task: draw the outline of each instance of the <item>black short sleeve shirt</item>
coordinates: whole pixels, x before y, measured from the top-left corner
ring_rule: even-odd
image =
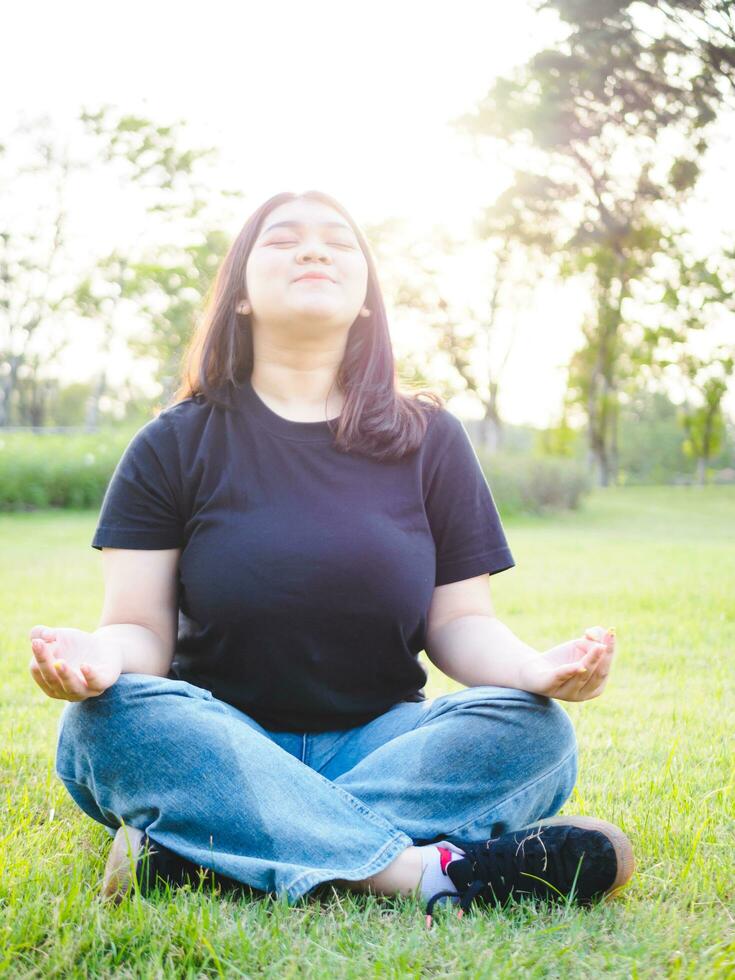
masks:
[[[492,575],[515,565],[492,494],[463,423],[447,409],[430,409],[428,430],[418,451],[391,463],[336,450],[328,421],[296,422],[274,413],[259,397],[248,380],[230,389],[234,408],[225,410],[198,396],[168,407],[136,433],[119,461],[106,492],[92,542],[92,548],[181,549],[178,570],[179,630],[170,676],[202,686],[272,730],[327,731],[362,725],[402,700],[423,700],[427,676],[416,655],[425,648],[427,617],[434,587],[487,573]]]

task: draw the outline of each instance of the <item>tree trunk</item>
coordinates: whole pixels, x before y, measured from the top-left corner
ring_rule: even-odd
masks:
[[[590,378],[588,400],[588,430],[589,462],[595,484],[599,486],[607,486],[609,479],[608,463],[605,440],[606,434],[603,428],[604,418],[598,390],[600,377],[598,373],[593,373]]]
[[[610,393],[612,397],[611,404],[611,409],[609,419],[610,451],[609,455],[610,463],[610,478],[612,485],[618,485],[619,479],[619,462],[618,439],[618,422],[619,404],[617,398],[617,392],[612,388],[610,388]]]
[[[497,398],[498,388],[497,384],[490,384],[490,402],[486,405],[481,427],[482,439],[483,444],[491,454],[501,449],[503,444],[503,424],[497,408]]]
[[[0,426],[9,426],[12,422],[12,399],[17,386],[17,378],[19,368],[23,362],[23,355],[13,355],[8,358],[10,370],[7,376],[0,376]]]
[[[588,425],[588,465],[593,475],[594,484],[604,487],[609,485],[609,463],[604,442],[600,434],[597,430],[592,428],[591,421]]]
[[[48,390],[45,381],[34,377],[30,390],[30,396],[28,410],[30,425],[36,428],[42,428],[45,421]]]
[[[106,371],[103,369],[98,378],[97,383],[88,400],[85,422],[85,427],[87,431],[94,431],[98,428],[99,420],[99,405],[101,397],[105,394],[107,388],[106,375]]]

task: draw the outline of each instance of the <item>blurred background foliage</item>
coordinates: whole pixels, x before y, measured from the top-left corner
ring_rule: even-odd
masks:
[[[412,240],[411,229],[392,219],[366,227],[393,322],[416,324],[416,343],[397,353],[398,376],[433,387],[448,399],[459,393],[471,395],[480,417],[464,420],[503,512],[576,507],[590,488],[626,484],[735,482],[735,423],[724,407],[735,365],[735,254],[731,234],[714,235],[704,251],[688,232],[686,212],[707,171],[713,135],[735,108],[735,25],[732,5],[713,2],[627,2],[623,0],[537,0],[536,10],[556,14],[562,36],[505,77],[494,78],[485,96],[452,123],[478,151],[488,146],[511,166],[512,180],[477,215],[473,240],[488,246],[483,308],[461,304],[446,286],[445,261],[466,246],[438,227],[432,240]],[[212,183],[218,148],[190,146],[184,122],[164,123],[108,105],[80,111],[75,144],[62,137],[46,119],[23,119],[0,147],[2,190],[38,182],[38,221],[0,223],[0,509],[98,506],[115,464],[133,433],[165,405],[178,384],[183,352],[197,324],[209,286],[231,239],[221,220],[223,202],[241,207],[242,191]],[[544,429],[514,425],[503,418],[504,369],[515,341],[513,313],[547,281],[583,283],[590,303],[567,367],[567,388],[558,413]],[[69,230],[67,192],[74,182],[104,170],[158,222],[154,245],[133,242],[79,262]],[[60,358],[82,324],[97,338],[97,366],[87,382],[67,381],[58,369]],[[137,364],[150,366],[158,394],[145,393],[133,370],[125,383],[109,381],[121,344]]]

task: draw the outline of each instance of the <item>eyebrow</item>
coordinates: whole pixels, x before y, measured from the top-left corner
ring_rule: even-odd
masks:
[[[269,226],[263,233],[263,235],[274,228],[287,226],[301,228],[305,227],[304,223],[290,220],[275,223]],[[352,231],[349,225],[342,222],[334,221],[322,222],[320,227],[335,227]]]

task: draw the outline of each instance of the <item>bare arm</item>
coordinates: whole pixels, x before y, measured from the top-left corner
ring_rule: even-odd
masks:
[[[542,653],[522,641],[495,616],[485,575],[435,588],[428,619],[426,649],[428,658],[447,675],[468,687],[487,685],[513,688],[570,701],[586,700],[598,696],[604,688],[614,652],[615,641],[614,632],[598,626],[587,628],[584,636],[560,644]]]
[[[539,652],[523,642],[504,624],[496,617],[487,574],[435,588],[428,616],[426,650],[427,657],[448,676],[468,687],[484,685],[519,687],[520,682],[519,669],[521,664],[540,657]]]
[[[180,555],[180,549],[149,551],[118,550],[104,548],[102,552],[105,584],[105,597],[99,625],[92,635],[101,639],[119,652],[121,659],[121,672],[146,673],[159,676],[167,676],[174,655],[177,635],[178,611],[176,599],[176,571]]]
[[[519,639],[510,629],[496,617],[482,614],[470,614],[457,617],[442,625],[432,633],[426,651],[430,660],[448,676],[468,687],[490,685],[517,688],[521,686],[520,668],[523,663],[540,658],[539,652]]]
[[[117,623],[104,626],[93,631],[92,635],[100,639],[107,647],[117,649],[121,659],[121,673],[145,673],[163,677],[167,676],[173,657],[174,650],[168,639],[161,637],[151,628],[135,624]]]
[[[152,550],[113,549],[103,548],[105,595],[102,614],[97,630],[90,632],[71,627],[34,626],[29,633],[33,653],[29,666],[33,679],[49,697],[78,700],[100,694],[117,681],[121,673],[141,673],[164,677],[168,675],[175,651],[178,620],[176,577],[180,549]]]

